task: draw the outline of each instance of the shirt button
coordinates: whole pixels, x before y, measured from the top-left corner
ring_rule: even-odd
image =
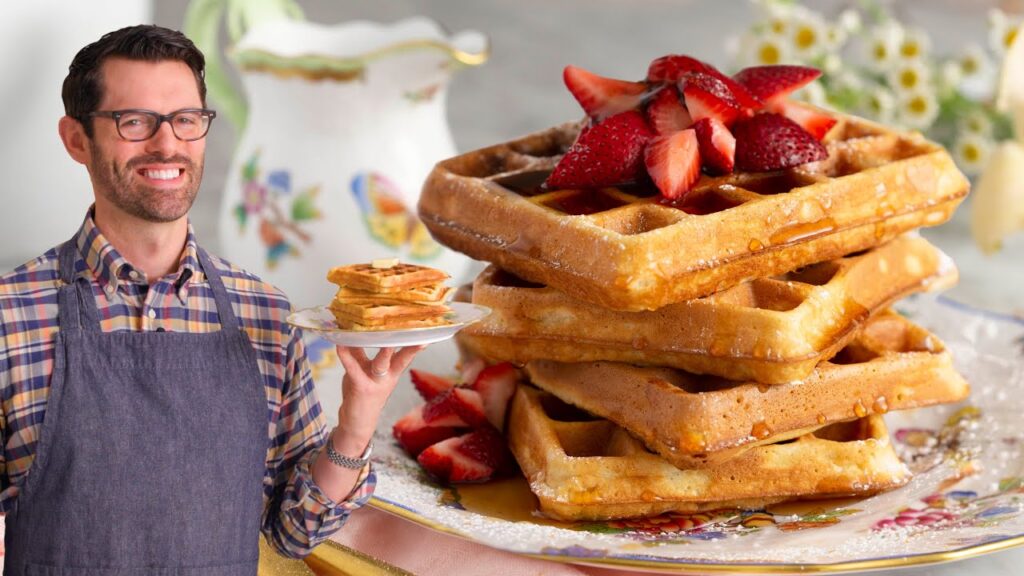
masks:
[[[141,274],[135,270],[131,270],[129,274],[130,278],[137,281],[141,279]]]
[[[156,317],[156,313],[154,309],[150,309],[147,314],[150,319],[155,319]]]
[[[105,287],[105,291],[108,296],[113,296],[115,291],[115,288],[113,284],[109,284]]]

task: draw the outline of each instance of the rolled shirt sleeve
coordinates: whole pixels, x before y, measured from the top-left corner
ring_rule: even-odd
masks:
[[[288,384],[283,391],[276,419],[272,419],[271,446],[268,451],[267,470],[264,482],[265,502],[262,530],[269,544],[281,554],[295,558],[306,557],[315,546],[328,538],[343,526],[352,511],[366,504],[372,496],[377,481],[370,464],[363,468],[353,489],[343,501],[335,502],[325,495],[313,481],[311,470],[312,463],[323,448],[327,437],[323,415],[320,408],[302,341],[294,334],[288,347],[285,380]]]

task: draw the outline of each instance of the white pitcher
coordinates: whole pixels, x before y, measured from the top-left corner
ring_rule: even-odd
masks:
[[[265,18],[251,25],[227,53],[239,70],[248,99],[217,98],[216,90],[225,88],[214,67],[208,77],[213,103],[228,116],[244,124],[223,195],[219,225],[221,251],[225,257],[284,290],[296,308],[327,304],[335,291],[324,277],[329,267],[389,256],[447,270],[458,281],[464,280],[472,261],[435,243],[415,214],[422,181],[436,162],[455,153],[445,111],[447,86],[454,70],[484,62],[488,55],[487,39],[475,30],[449,35],[430,19],[416,16],[390,25],[357,20],[329,27],[297,18],[293,17]]]

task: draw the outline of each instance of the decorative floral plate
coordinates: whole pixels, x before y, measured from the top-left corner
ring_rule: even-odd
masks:
[[[379,331],[360,331],[346,330],[339,328],[331,311],[325,306],[304,309],[291,313],[287,319],[288,323],[305,331],[317,333],[333,344],[356,347],[398,347],[431,344],[451,338],[460,330],[466,326],[480,320],[490,314],[490,309],[483,306],[460,302],[453,302],[448,304],[452,312],[445,316],[449,323],[444,325],[410,329]]]
[[[898,305],[899,311],[943,338],[973,389],[968,401],[959,404],[886,414],[899,453],[915,473],[914,480],[902,488],[869,498],[796,503],[746,511],[726,510],[700,514],[669,514],[637,521],[562,523],[546,519],[534,513],[536,503],[522,478],[448,489],[433,483],[394,442],[389,431],[393,422],[420,400],[411,385],[401,384],[389,404],[377,434],[374,460],[379,478],[373,505],[423,525],[493,547],[552,560],[657,571],[744,572],[839,572],[915,565],[958,559],[1024,543],[1024,342],[1024,320],[970,308],[940,297],[909,298]],[[454,344],[431,347],[417,358],[417,368],[451,374],[457,358]]]

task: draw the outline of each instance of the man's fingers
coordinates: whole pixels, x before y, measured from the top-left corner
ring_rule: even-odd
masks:
[[[425,348],[425,346],[413,346],[405,347],[398,351],[393,357],[391,361],[392,368],[399,373],[403,372],[409,365],[417,353]]]

